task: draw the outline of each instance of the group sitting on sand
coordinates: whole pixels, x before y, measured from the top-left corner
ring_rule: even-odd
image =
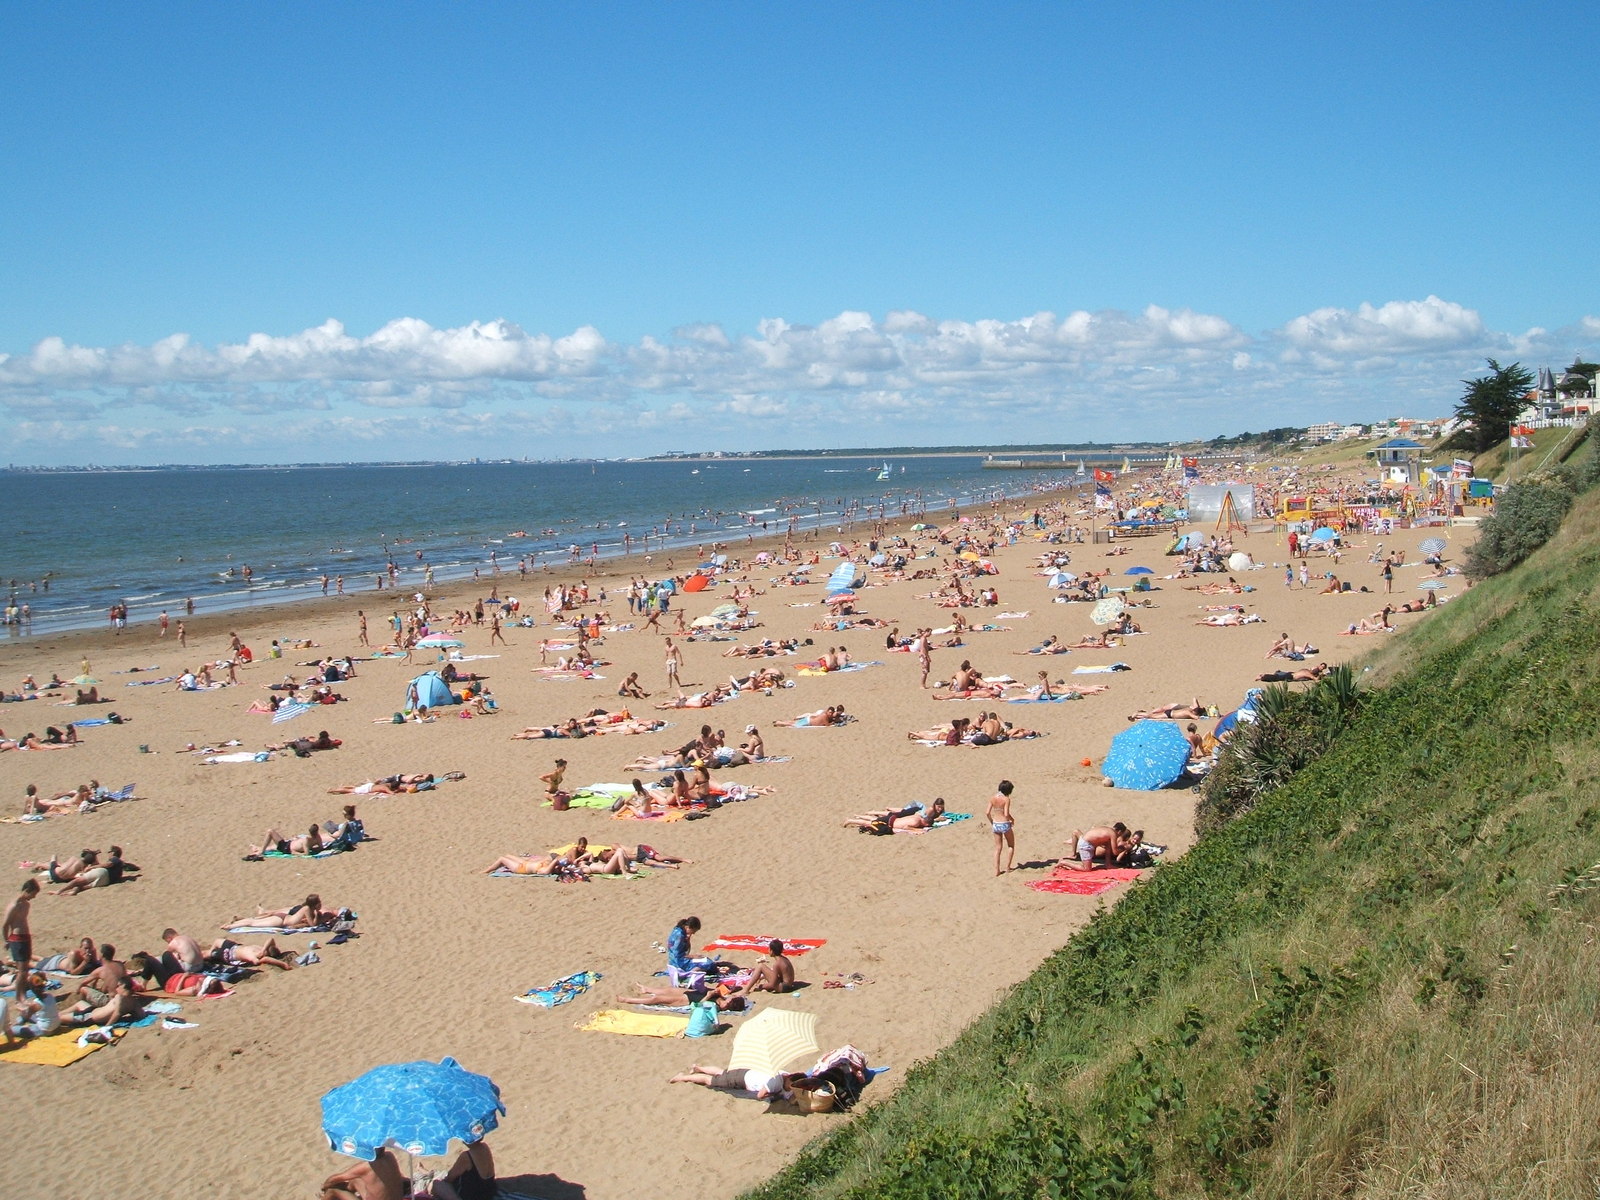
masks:
[[[927,729],[912,731],[907,734],[908,740],[924,743],[935,743],[947,746],[989,746],[1008,741],[1033,739],[1041,736],[1039,731],[1002,721],[995,712],[980,713],[978,718],[957,717],[947,725],[936,725]]]

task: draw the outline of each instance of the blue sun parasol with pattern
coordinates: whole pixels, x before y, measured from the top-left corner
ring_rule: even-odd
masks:
[[[486,1076],[467,1071],[448,1056],[437,1063],[421,1061],[380,1066],[326,1094],[321,1100],[324,1132],[335,1152],[370,1161],[385,1146],[396,1146],[414,1156],[446,1155],[451,1139],[467,1143],[477,1142],[498,1125],[498,1116],[506,1111],[497,1086]]]
[[[1190,746],[1181,727],[1173,722],[1141,719],[1115,736],[1102,766],[1102,774],[1111,780],[1115,787],[1136,790],[1155,790],[1169,785],[1182,775],[1190,755]]]

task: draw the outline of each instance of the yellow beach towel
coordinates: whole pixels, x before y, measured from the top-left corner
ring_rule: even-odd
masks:
[[[83,1029],[70,1029],[48,1036],[27,1041],[0,1052],[0,1063],[15,1063],[59,1067],[66,1067],[103,1048],[104,1043],[94,1042],[81,1046],[76,1042]],[[117,1030],[116,1035],[119,1040],[125,1031]]]
[[[688,1024],[689,1017],[680,1015],[647,1013],[617,1010],[603,1010],[593,1014],[587,1021],[577,1026],[580,1030],[649,1037],[669,1038],[682,1036]]]

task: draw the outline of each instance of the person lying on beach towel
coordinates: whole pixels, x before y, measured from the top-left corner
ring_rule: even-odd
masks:
[[[1045,641],[1030,649],[1012,653],[1020,655],[1049,655],[1070,653],[1070,649],[1062,643],[1056,635],[1050,635]]]
[[[944,813],[945,803],[941,796],[927,806],[918,801],[900,809],[873,810],[854,816],[843,823],[843,827],[853,827],[878,835],[887,835],[902,831],[921,830],[932,827],[934,821]]]
[[[229,968],[269,966],[284,970],[293,969],[297,955],[292,949],[279,947],[273,938],[260,945],[248,945],[225,938],[214,942],[205,954],[205,963],[209,970],[225,970]]]
[[[722,983],[708,989],[699,987],[690,989],[667,986],[648,987],[636,984],[637,996],[619,995],[615,998],[617,1003],[642,1007],[662,1007],[676,1009],[709,1000],[719,1012],[744,1012],[750,1003],[744,995],[736,992],[730,984]]]
[[[315,737],[294,739],[288,742],[264,745],[266,751],[291,751],[298,757],[305,757],[313,752],[336,749],[342,745],[342,739],[332,738],[326,730],[321,730]]]
[[[522,855],[503,855],[481,873],[488,874],[505,873],[523,875],[554,875],[565,862],[556,856],[530,852]]]
[[[1129,721],[1166,719],[1179,720],[1199,719],[1212,715],[1208,707],[1195,698],[1190,705],[1176,702],[1133,713],[1128,716]]]
[[[313,823],[305,835],[287,835],[275,829],[268,829],[259,846],[252,846],[247,855],[252,858],[259,858],[270,851],[282,856],[311,857],[324,850],[320,825]]]
[[[636,720],[630,719],[615,723],[594,725],[587,727],[588,734],[594,736],[602,736],[610,734],[629,735],[636,735],[655,732],[667,727],[670,723],[663,720]]]
[[[345,785],[329,789],[329,794],[381,795],[410,794],[430,789],[439,783],[458,781],[467,778],[463,772],[449,772],[441,776],[428,773],[419,773],[392,775],[354,785]]]
[[[148,954],[142,952],[131,954],[127,960],[128,970],[136,985],[144,992],[159,991],[171,996],[201,996],[226,991],[226,985],[220,977],[202,972],[189,972],[169,959],[157,960]]]
[[[92,800],[87,785],[81,785],[75,791],[62,793],[52,797],[43,797],[38,794],[36,785],[28,784],[25,789],[23,816],[52,815],[76,811]]]
[[[656,704],[655,709],[667,710],[690,708],[707,708],[736,696],[738,691],[730,685],[721,685],[708,691],[691,695],[680,694],[676,699]]]
[[[950,745],[960,744],[971,724],[971,718],[958,717],[948,724],[937,725],[926,729],[907,733],[908,740],[930,744],[939,743]]]
[[[1387,615],[1393,610],[1387,610],[1382,614],[1374,614],[1370,617],[1362,618],[1342,632],[1340,636],[1354,636],[1396,632],[1396,627],[1387,623]]]
[[[340,910],[323,908],[320,896],[314,893],[307,895],[303,901],[281,909],[264,909],[258,906],[254,917],[234,917],[224,926],[224,930],[259,929],[265,931],[300,929],[332,924],[338,918]]]
[[[759,1100],[775,1100],[790,1097],[792,1088],[806,1079],[803,1074],[788,1075],[783,1073],[768,1075],[763,1071],[748,1069],[728,1070],[721,1067],[694,1064],[685,1072],[672,1076],[668,1082],[673,1083],[685,1082],[722,1090],[747,1092]]]
[[[49,742],[38,738],[36,734],[30,731],[20,738],[12,740],[0,736],[0,750],[62,750],[74,748],[78,744],[75,733],[70,741]],[[73,728],[69,724],[68,731]]]
[[[1284,682],[1315,682],[1327,674],[1332,669],[1325,663],[1318,663],[1314,667],[1270,672],[1256,676],[1259,681],[1275,683]]]
[[[771,666],[762,666],[743,678],[730,676],[730,682],[736,690],[764,690],[785,686],[785,676],[783,672]]]
[[[813,728],[835,726],[845,723],[848,719],[843,706],[837,705],[813,712],[802,714],[790,720],[777,720],[772,723],[780,727]]]
[[[1194,624],[1218,627],[1240,626],[1245,624],[1262,622],[1263,618],[1258,613],[1243,614],[1236,612],[1224,612],[1210,615],[1199,620]]]
[[[754,645],[733,647],[723,653],[724,657],[762,658],[793,655],[797,652],[798,641],[793,638],[775,642],[768,640]]]
[[[140,867],[123,859],[121,846],[112,845],[106,859],[89,866],[53,894],[58,896],[71,895],[93,888],[104,887],[123,882],[128,874],[140,872]]]

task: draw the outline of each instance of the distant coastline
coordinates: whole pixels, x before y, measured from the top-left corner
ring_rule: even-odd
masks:
[[[960,456],[1073,454],[1108,456],[1166,454],[1191,443],[1148,442],[1144,443],[962,446],[944,447],[894,447],[841,449],[678,452],[634,457],[488,458],[438,460],[391,460],[273,463],[153,464],[95,464],[76,466],[40,466],[13,463],[0,468],[3,474],[64,474],[190,472],[230,470],[260,470],[265,471],[341,469],[353,467],[392,469],[428,467],[468,467],[570,463],[686,462],[750,461],[871,458],[926,458]]]

